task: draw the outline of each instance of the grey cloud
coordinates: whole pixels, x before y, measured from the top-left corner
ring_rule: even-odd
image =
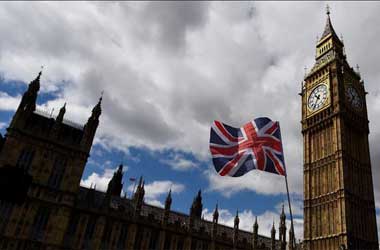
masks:
[[[157,2],[153,1],[148,3],[142,13],[142,14],[153,27],[153,35],[156,36],[161,45],[168,50],[177,50],[183,47],[186,42],[186,32],[201,27],[207,21],[208,9],[208,3],[200,1],[169,2]]]

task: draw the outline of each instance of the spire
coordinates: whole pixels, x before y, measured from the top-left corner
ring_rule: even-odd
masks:
[[[102,91],[101,97],[100,97],[98,102],[94,107],[92,111],[92,117],[97,118],[99,118],[101,114],[101,105],[103,94],[103,93]]]
[[[284,210],[284,204],[282,204],[282,211],[280,216],[281,222],[285,222],[286,216]]]
[[[170,189],[165,201],[165,210],[170,210],[171,204],[172,204],[171,189]]]
[[[271,248],[269,249],[274,250],[275,250],[276,246],[276,242],[275,237],[276,233],[274,221],[273,219],[273,223],[271,231]]]
[[[40,79],[42,72],[41,70],[38,74],[38,76],[32,81],[30,83],[27,90],[24,94],[23,96],[20,104],[19,107],[22,110],[34,111],[36,107],[36,105],[37,95],[40,88]]]
[[[327,18],[326,23],[323,34],[322,35],[320,39],[320,41],[324,39],[327,36],[331,34],[332,35],[336,37],[338,36],[336,34],[331,23],[330,14],[330,8],[327,4],[326,9]]]
[[[257,217],[256,215],[255,220],[253,227],[253,233],[252,242],[253,250],[257,250],[258,246],[258,226]]]
[[[203,206],[202,201],[201,190],[199,190],[197,195],[194,199],[190,210],[190,217],[202,218],[201,217]]]
[[[135,215],[139,216],[140,214],[141,209],[143,204],[145,192],[144,187],[144,181],[141,175],[137,189],[133,197],[133,200],[135,204]]]
[[[63,118],[66,111],[66,101],[63,106],[62,108],[61,106],[61,108],[57,117],[56,116],[56,121],[60,123],[63,121]]]
[[[92,113],[84,127],[84,134],[82,138],[81,144],[85,147],[86,150],[90,151],[92,144],[97,128],[99,124],[99,118],[101,114],[101,105],[103,92],[98,102],[94,107],[92,111]]]
[[[123,166],[124,165],[120,164],[117,171],[116,170],[113,176],[108,185],[107,192],[105,192],[109,195],[118,196],[120,196],[123,184],[122,183],[123,171],[122,173]]]
[[[219,214],[218,209],[218,203],[216,203],[215,209],[213,213],[213,223],[216,223],[217,225],[218,221]]]
[[[38,75],[29,85],[29,89],[33,89],[34,90],[39,91],[40,87],[40,79],[42,72],[41,70],[38,74]]]
[[[239,224],[240,220],[239,219],[238,211],[237,209],[236,214],[234,221],[234,229],[238,229],[239,228]]]

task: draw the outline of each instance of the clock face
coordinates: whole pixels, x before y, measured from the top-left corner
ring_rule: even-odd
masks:
[[[360,96],[354,87],[350,86],[346,88],[346,95],[348,103],[354,108],[358,110],[361,110],[363,106],[363,103]]]
[[[308,107],[311,111],[315,111],[323,107],[327,100],[328,96],[328,92],[327,85],[325,84],[321,84],[319,85],[313,89],[308,99]]]

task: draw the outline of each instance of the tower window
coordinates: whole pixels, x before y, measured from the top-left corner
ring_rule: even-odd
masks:
[[[28,172],[32,162],[34,155],[34,151],[25,149],[23,149],[17,161],[16,166],[22,169],[26,172]]]
[[[54,162],[52,172],[48,181],[48,185],[53,188],[57,188],[59,187],[64,174],[64,170],[66,165],[67,160],[60,157],[57,157]]]
[[[38,240],[42,240],[43,238],[45,229],[48,222],[49,217],[50,213],[49,209],[46,207],[39,207],[36,215],[34,221],[32,229],[32,238]]]

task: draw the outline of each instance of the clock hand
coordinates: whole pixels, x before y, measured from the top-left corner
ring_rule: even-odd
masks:
[[[314,102],[313,109],[314,109],[319,99],[320,98],[316,98],[316,101]],[[317,97],[318,97],[318,96],[317,95]]]

